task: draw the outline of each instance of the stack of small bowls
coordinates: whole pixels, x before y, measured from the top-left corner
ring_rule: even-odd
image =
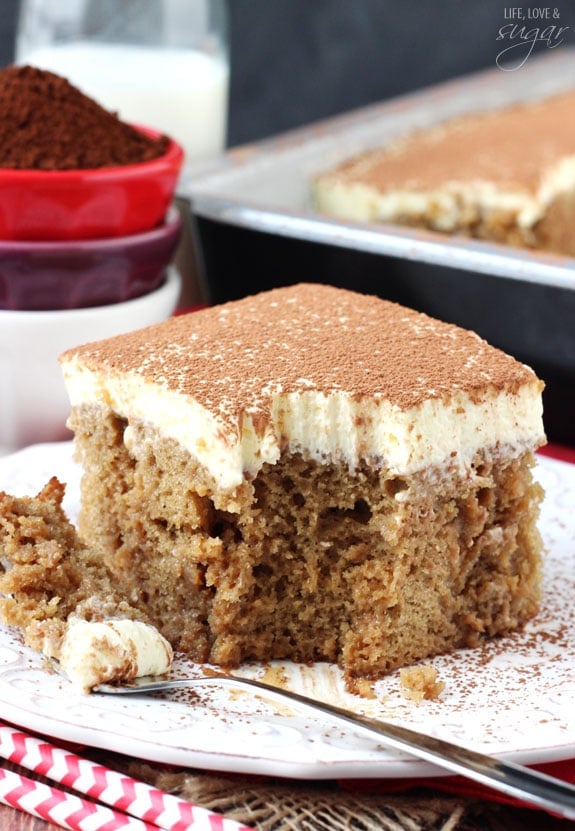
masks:
[[[183,160],[183,149],[172,140],[163,156],[143,163],[95,169],[51,171],[0,168],[0,455],[30,444],[69,438],[65,424],[69,408],[57,357],[69,347],[156,323],[170,316],[177,305],[181,290],[179,273],[170,265],[181,233],[181,217],[172,203]],[[146,135],[157,136],[157,132],[139,126]]]

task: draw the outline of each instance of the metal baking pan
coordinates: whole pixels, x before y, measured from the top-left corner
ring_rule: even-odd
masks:
[[[188,187],[207,300],[221,302],[273,287],[301,281],[324,282],[378,295],[476,331],[492,343],[531,365],[547,383],[547,397],[557,415],[548,414],[547,429],[559,440],[575,440],[575,259],[382,223],[360,223],[327,218],[314,211],[310,201],[309,178],[354,154],[385,143],[395,137],[471,111],[505,107],[512,103],[543,97],[575,87],[575,49],[558,49],[530,59],[520,70],[507,72],[494,68],[336,117],[257,143],[233,149],[194,176]],[[558,421],[551,431],[550,419]]]

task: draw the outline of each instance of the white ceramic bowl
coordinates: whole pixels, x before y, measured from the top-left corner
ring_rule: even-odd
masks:
[[[162,285],[150,293],[125,302],[103,306],[59,311],[22,311],[0,310],[0,454],[5,454],[30,444],[68,439],[72,436],[66,427],[69,405],[57,357],[66,349],[86,342],[98,340],[160,322],[170,316],[177,306],[181,288],[181,279],[175,268],[170,268]]]

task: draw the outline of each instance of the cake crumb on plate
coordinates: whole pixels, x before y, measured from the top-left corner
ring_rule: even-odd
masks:
[[[428,664],[420,666],[407,667],[400,669],[400,690],[404,698],[414,701],[418,704],[423,700],[435,700],[439,698],[445,687],[444,682],[439,679],[437,671],[433,666]]]

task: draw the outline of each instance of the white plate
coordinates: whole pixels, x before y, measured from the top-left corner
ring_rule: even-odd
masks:
[[[126,753],[143,759],[199,768],[310,779],[369,777],[383,778],[440,775],[440,769],[384,748],[374,739],[284,705],[280,706],[253,694],[207,687],[198,693],[176,692],[165,698],[115,698],[77,693],[65,680],[47,670],[41,657],[24,647],[16,633],[6,627],[0,628],[0,711],[3,719],[56,738]],[[346,694],[338,668],[325,664],[310,666],[282,664],[269,667],[244,667],[245,675],[282,679],[294,690],[494,754],[529,764],[575,757],[575,514],[575,466],[541,457],[537,474],[547,490],[540,524],[548,550],[545,571],[545,592],[542,613],[521,633],[491,642],[476,650],[464,650],[432,661],[446,687],[441,699],[416,705],[401,698],[397,672],[377,683],[375,700]],[[71,460],[71,445],[39,445],[0,460],[0,489],[19,494],[36,492],[53,473],[69,483],[65,507],[74,519],[78,504],[78,472]],[[198,668],[179,658],[175,670],[197,673]]]

